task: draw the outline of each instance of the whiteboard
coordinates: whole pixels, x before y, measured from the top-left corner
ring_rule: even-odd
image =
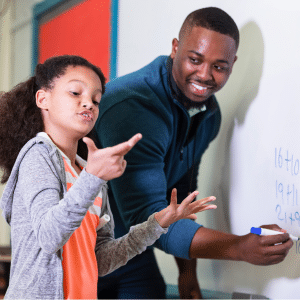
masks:
[[[205,212],[198,215],[198,221],[208,227],[243,235],[249,233],[251,227],[271,223],[276,223],[290,232],[300,236],[300,173],[299,169],[300,151],[299,135],[300,105],[299,61],[300,41],[300,0],[254,0],[250,1],[234,0],[164,0],[141,1],[137,0],[119,0],[120,6],[119,14],[118,77],[143,67],[159,55],[170,55],[172,38],[177,37],[182,22],[189,12],[202,7],[215,6],[222,8],[231,15],[238,25],[241,35],[241,42],[233,72],[227,84],[217,95],[222,113],[222,127],[216,140],[212,143],[202,159],[198,184],[199,198],[213,195],[217,197],[218,209],[212,212]],[[231,293],[236,292],[256,294],[278,299],[291,299],[300,298],[300,245],[295,243],[285,261],[277,265],[264,267],[251,265],[247,263],[211,260],[198,260],[198,278],[202,288]],[[177,284],[178,271],[173,259],[165,254],[156,251],[160,268],[167,283]]]
[[[300,236],[300,105],[300,90],[298,70],[300,63],[298,59],[300,22],[296,15],[299,15],[299,3],[295,1],[288,1],[289,6],[285,6],[281,3],[269,8],[266,20],[253,15],[252,20],[246,23],[240,28],[242,38],[245,42],[241,46],[240,53],[242,61],[238,68],[243,68],[249,72],[240,77],[244,73],[241,69],[234,76],[231,81],[238,89],[236,108],[231,118],[231,123],[227,132],[226,141],[228,148],[225,160],[223,174],[229,178],[221,182],[221,190],[228,192],[224,200],[228,215],[230,232],[241,235],[248,233],[251,227],[266,224],[277,224],[296,236]],[[295,299],[300,297],[300,242],[295,242],[285,261],[275,266],[263,267],[258,267],[246,265],[239,267],[238,273],[247,273],[248,279],[243,284],[249,292],[265,295],[271,298],[282,299]]]

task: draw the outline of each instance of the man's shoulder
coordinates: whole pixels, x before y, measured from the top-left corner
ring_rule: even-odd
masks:
[[[107,83],[107,87],[110,88],[111,85],[116,85],[122,82],[126,81],[131,82],[131,80],[134,84],[136,78],[140,79],[141,76],[146,78],[150,74],[163,72],[164,68],[166,67],[166,63],[168,58],[168,56],[159,56],[146,65],[139,69],[122,76],[118,77]]]
[[[148,105],[152,103],[156,105],[162,101],[167,101],[167,74],[166,63],[169,56],[159,56],[153,61],[139,70],[117,78],[107,83],[105,92],[100,102],[99,108],[100,112],[99,118],[106,111],[117,104],[130,99],[138,100],[140,102],[146,102]]]

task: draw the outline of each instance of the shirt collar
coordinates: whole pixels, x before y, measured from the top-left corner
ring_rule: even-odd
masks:
[[[71,161],[70,160],[63,151],[60,150],[54,143],[46,132],[40,132],[36,135],[42,137],[43,137],[49,141],[51,145],[55,147],[59,151],[62,156],[62,157],[66,159],[69,165],[71,165]],[[80,157],[80,156],[76,154],[76,160],[80,166],[84,167],[82,168],[86,167],[86,161]]]

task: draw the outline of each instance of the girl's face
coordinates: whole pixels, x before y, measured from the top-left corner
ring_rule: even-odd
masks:
[[[65,74],[54,80],[52,89],[46,91],[42,90],[41,94],[37,93],[37,104],[42,110],[45,128],[45,130],[50,136],[57,135],[61,136],[62,134],[79,139],[89,133],[93,128],[98,116],[99,112],[98,106],[102,95],[102,87],[101,82],[97,74],[92,70],[86,67],[80,66],[69,66],[66,70]]]

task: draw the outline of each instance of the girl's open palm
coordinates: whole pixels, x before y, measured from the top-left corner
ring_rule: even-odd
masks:
[[[212,196],[192,202],[198,194],[198,191],[195,191],[183,200],[181,204],[177,204],[177,190],[174,188],[172,191],[170,205],[164,209],[159,212],[155,214],[155,218],[161,227],[165,228],[177,221],[181,219],[197,219],[196,213],[207,210],[212,209],[216,209],[218,206],[211,204],[206,204],[217,199],[213,196]]]

